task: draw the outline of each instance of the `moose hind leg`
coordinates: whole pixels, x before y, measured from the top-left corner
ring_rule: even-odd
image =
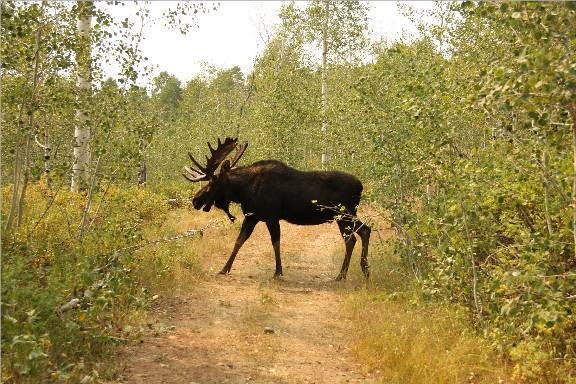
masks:
[[[369,274],[368,253],[369,241],[371,232],[371,228],[367,225],[358,220],[356,222],[356,231],[359,235],[362,241],[362,249],[360,261],[361,268],[364,275],[367,280],[369,278]]]
[[[353,223],[346,221],[338,221],[338,225],[342,236],[345,242],[345,249],[346,247],[345,255],[341,270],[336,279],[338,281],[346,278],[347,273],[349,266],[352,254],[356,241],[353,229]]]
[[[275,256],[275,270],[274,277],[279,277],[283,275],[281,259],[280,254],[280,226],[279,221],[267,221],[266,224],[270,234]]]
[[[238,236],[233,250],[228,260],[225,265],[219,273],[220,274],[225,274],[229,273],[232,267],[235,258],[238,252],[244,243],[251,235],[257,223],[257,221],[248,217],[246,217],[243,222],[240,232]]]

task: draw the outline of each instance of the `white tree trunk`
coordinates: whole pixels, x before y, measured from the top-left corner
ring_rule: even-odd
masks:
[[[91,88],[90,73],[90,41],[91,19],[90,13],[85,10],[93,6],[93,0],[79,2],[79,6],[84,8],[81,12],[77,24],[78,36],[81,42],[81,46],[77,53],[77,89],[78,93],[77,98],[79,106],[76,112],[76,124],[74,132],[73,155],[73,162],[71,188],[72,191],[76,192],[80,190],[82,182],[88,183],[88,170],[90,162],[90,150],[89,146],[90,134],[90,129],[88,123],[88,117],[86,113],[82,108],[85,104],[85,98],[89,93]]]
[[[576,260],[576,105],[571,105],[570,112],[572,120],[572,138],[573,160],[573,175],[572,198],[572,211],[573,231],[574,253],[574,257]]]
[[[51,155],[50,156],[51,150],[49,138],[49,129],[46,125],[44,132],[44,145],[39,141],[37,135],[35,135],[34,140],[37,145],[44,150],[44,154],[43,158],[44,162],[44,173],[46,180],[47,187],[51,187],[50,171],[51,171],[50,163]]]
[[[44,171],[46,179],[47,186],[51,188],[51,181],[50,174],[51,168],[50,164],[51,156],[51,150],[50,143],[49,130],[48,126],[45,127],[44,138]]]
[[[544,205],[545,211],[544,211],[549,235],[552,236],[553,234],[553,227],[550,212],[549,182],[548,161],[548,151],[547,144],[545,141],[542,154],[542,163],[544,182],[543,181],[544,197]]]
[[[322,169],[325,169],[328,159],[327,153],[328,139],[327,135],[328,133],[327,101],[328,97],[327,68],[328,42],[328,31],[329,9],[329,1],[325,0],[325,18],[322,39],[322,70],[321,74],[322,80],[321,90],[322,124],[322,154],[321,161]]]

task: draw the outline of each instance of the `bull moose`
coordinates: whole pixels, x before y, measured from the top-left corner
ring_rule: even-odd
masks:
[[[190,153],[190,159],[195,167],[184,167],[183,176],[191,182],[208,181],[195,195],[192,201],[194,208],[208,212],[213,205],[225,212],[230,220],[234,222],[235,218],[229,211],[230,202],[239,203],[245,217],[232,252],[220,274],[229,274],[235,258],[244,243],[251,235],[257,223],[261,221],[265,222],[270,234],[275,255],[275,278],[283,274],[280,253],[280,220],[299,225],[316,225],[335,220],[345,241],[345,256],[341,270],[336,280],[345,279],[356,240],[354,233],[359,235],[362,241],[362,248],[360,264],[365,277],[369,278],[369,269],[367,257],[371,228],[357,219],[357,210],[363,187],[359,179],[347,173],[335,171],[298,171],[277,160],[268,160],[258,161],[248,166],[236,166],[249,143],[239,144],[238,139],[228,137],[222,143],[219,138],[216,150],[208,143],[211,154],[207,159],[206,166],[201,166]],[[231,159],[225,158],[236,150]]]

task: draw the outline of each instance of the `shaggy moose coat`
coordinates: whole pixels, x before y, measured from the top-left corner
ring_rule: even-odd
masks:
[[[252,233],[257,222],[265,222],[271,235],[276,261],[275,277],[283,274],[280,253],[280,219],[299,225],[316,225],[335,220],[345,241],[346,249],[344,261],[337,279],[345,279],[356,240],[355,232],[362,238],[361,266],[364,274],[368,279],[369,271],[367,255],[371,229],[357,218],[357,209],[363,188],[361,182],[354,176],[343,172],[333,171],[299,171],[277,160],[269,160],[259,161],[245,167],[233,167],[246,149],[245,144],[243,148],[237,148],[236,157],[231,161],[223,161],[218,174],[211,172],[200,172],[192,168],[187,168],[184,176],[191,181],[210,180],[193,198],[193,208],[209,211],[213,205],[223,210],[233,222],[235,218],[229,211],[230,202],[239,203],[245,216],[240,232],[231,255],[220,273],[225,274],[229,273],[239,249]],[[229,138],[215,150],[210,147],[213,154],[206,167],[202,167],[191,157],[193,162],[203,171],[214,168],[213,158],[220,156],[227,150],[229,154],[236,146],[236,140]],[[223,149],[227,142],[230,149]]]

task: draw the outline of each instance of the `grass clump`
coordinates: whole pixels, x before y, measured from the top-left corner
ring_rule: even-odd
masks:
[[[345,307],[345,311],[352,325],[350,340],[354,352],[365,367],[372,372],[379,382],[390,384],[485,383],[507,383],[509,375],[507,366],[492,350],[490,346],[482,337],[475,333],[466,316],[466,312],[454,305],[427,302],[423,297],[414,278],[410,277],[410,272],[400,260],[391,253],[389,245],[375,244],[371,254],[384,256],[372,257],[372,287],[367,290],[355,291],[348,296]]]
[[[348,308],[354,326],[353,349],[365,365],[371,370],[375,371],[384,383],[422,384],[427,383],[492,383],[505,382],[506,369],[491,351],[489,345],[467,327],[465,319],[458,311],[451,307],[434,304],[410,303],[403,299],[396,299],[372,293],[363,292],[354,295],[349,299]]]

